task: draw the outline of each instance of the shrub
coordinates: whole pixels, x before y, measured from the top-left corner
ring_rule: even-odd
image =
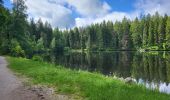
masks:
[[[13,39],[12,41],[11,39],[11,50],[10,54],[15,57],[25,57],[25,52],[22,48],[17,40]]]
[[[38,55],[34,55],[32,58],[32,60],[37,61],[43,61],[43,58],[42,57]]]

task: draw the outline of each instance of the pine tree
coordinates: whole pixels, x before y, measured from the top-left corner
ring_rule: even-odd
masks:
[[[113,27],[113,23],[110,21],[108,21],[106,25],[106,29],[105,36],[107,46],[105,47],[109,48],[113,48],[114,44],[113,46],[114,42],[113,36],[114,32]]]
[[[10,48],[9,41],[10,43],[9,34],[9,28],[10,30],[9,26],[11,21],[11,14],[8,9],[5,8],[3,4],[3,0],[0,0],[0,54],[8,54],[10,52]]]
[[[81,48],[80,39],[80,35],[79,30],[76,26],[74,29],[75,42],[74,44],[75,48],[76,49],[80,49]]]
[[[27,40],[28,32],[28,24],[26,10],[27,10],[27,6],[25,5],[25,1],[23,0],[16,0],[18,1],[14,3],[13,6],[11,18],[11,22],[9,28],[9,38],[10,40],[15,39],[20,43],[18,44],[22,47],[20,48],[26,51],[24,52],[29,55],[30,51],[30,46]]]
[[[33,18],[32,18],[30,22],[29,29],[29,33],[33,41],[35,41],[36,38],[37,28]]]
[[[122,45],[121,40],[123,36],[123,31],[121,22],[116,21],[113,27],[114,28],[115,36],[116,34],[116,38],[115,42],[116,40],[116,45],[117,49],[120,49]]]
[[[50,45],[52,38],[52,29],[51,25],[47,22],[45,22],[44,29],[43,33],[42,34],[44,42],[44,46],[47,48],[51,47],[50,46]]]
[[[166,27],[165,26],[165,22],[163,18],[161,18],[159,22],[158,30],[159,40],[159,47],[162,48],[163,48],[163,45],[165,41],[165,31]]]
[[[149,23],[148,16],[146,19],[145,15],[142,19],[144,27],[143,25],[143,27],[142,34],[143,32],[142,37],[142,43],[143,47],[147,46],[148,44],[148,35]]]
[[[153,22],[154,30],[153,28],[154,32],[153,30],[154,37],[155,41],[154,39],[154,44],[158,44],[159,43],[159,39],[160,35],[159,37],[160,34],[158,32],[159,25],[160,17],[159,13],[157,11],[153,17]]]
[[[98,44],[99,50],[103,50],[104,48],[104,44],[103,35],[101,27],[99,27],[98,31],[97,29],[98,38],[97,36],[98,42]]]
[[[69,32],[69,38],[70,48],[74,49],[75,47],[74,48],[75,43],[75,39],[74,32],[75,31],[71,30]]]
[[[138,18],[136,18],[134,22],[132,22],[130,29],[132,37],[133,43],[136,48],[141,46],[142,40],[141,41],[141,37],[140,33],[141,35],[140,24]]]
[[[84,33],[86,32],[82,29],[80,29],[80,36],[81,48],[83,51],[86,47],[85,42],[85,37],[86,37]]]
[[[13,37],[19,39],[17,40],[22,40],[24,36],[25,30],[26,32],[27,24],[27,16],[26,12],[27,8],[25,4],[24,0],[17,0],[16,4],[15,2],[14,5],[13,10],[12,15],[13,13],[12,18],[13,23],[12,24],[13,28],[12,26],[13,33]]]
[[[133,46],[131,38],[130,30],[130,26],[129,22],[127,18],[124,18],[122,22],[123,33],[122,42],[122,49],[129,50],[133,48]]]
[[[149,25],[149,35],[148,40],[149,46],[153,46],[154,44],[154,24],[152,20],[150,20]]]
[[[167,47],[165,48],[170,49],[170,17],[168,17],[166,27],[166,43]]]
[[[41,37],[41,35],[44,30],[44,26],[42,21],[41,18],[40,18],[36,24],[37,30],[36,28],[37,31],[35,35],[35,37],[36,41],[40,39]]]

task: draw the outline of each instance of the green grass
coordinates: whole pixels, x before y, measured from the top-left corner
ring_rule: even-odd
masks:
[[[30,78],[33,83],[36,84],[47,85],[55,88],[59,93],[70,94],[78,95],[78,96],[88,100],[170,100],[170,95],[164,94],[157,91],[153,91],[149,90],[142,86],[132,85],[125,84],[124,82],[114,79],[110,77],[106,77],[103,75],[95,73],[92,73],[84,71],[79,71],[71,70],[64,68],[60,66],[55,66],[52,64],[41,62],[34,61],[26,59],[20,58],[7,57],[7,59],[9,63],[9,68],[10,68],[14,71],[26,77]]]

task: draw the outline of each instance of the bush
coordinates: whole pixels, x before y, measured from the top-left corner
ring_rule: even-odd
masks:
[[[43,61],[43,58],[42,57],[38,55],[34,55],[32,58],[32,60],[37,61]]]
[[[10,54],[15,57],[25,57],[25,52],[22,48],[17,40],[11,40],[11,50]]]

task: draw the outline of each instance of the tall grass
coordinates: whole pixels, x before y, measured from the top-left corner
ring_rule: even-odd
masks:
[[[10,68],[14,71],[31,79],[31,81],[35,84],[41,84],[51,86],[55,88],[59,93],[70,94],[78,95],[78,96],[88,100],[170,100],[170,95],[164,94],[157,91],[153,91],[149,90],[142,86],[132,85],[125,84],[124,82],[114,79],[110,77],[106,77],[100,74],[87,72],[85,71],[78,71],[67,69],[61,66],[55,66],[55,65],[43,62],[39,62],[26,59],[20,58],[7,57],[7,58],[9,62],[9,68]]]

